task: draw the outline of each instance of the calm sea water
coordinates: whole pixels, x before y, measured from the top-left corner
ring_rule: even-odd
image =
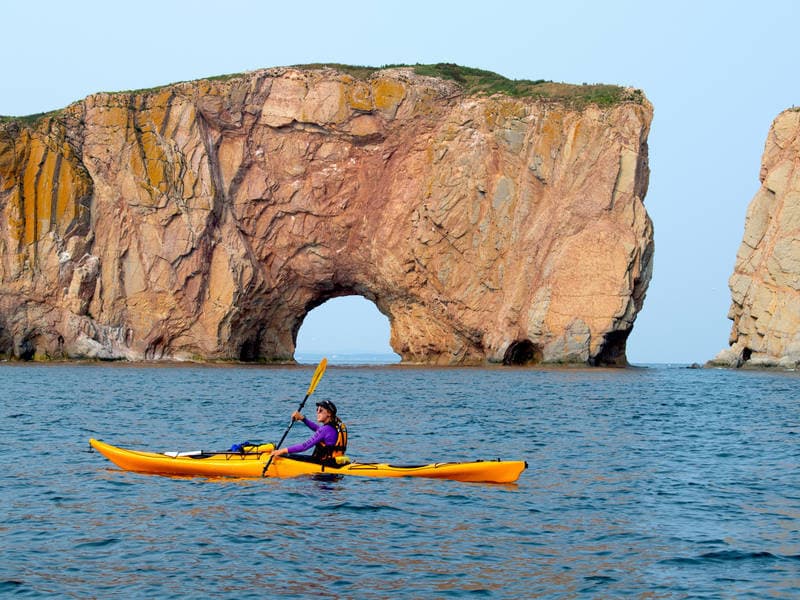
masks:
[[[357,598],[496,597],[798,598],[800,589],[800,375],[659,367],[621,370],[434,369],[330,366],[311,400],[333,399],[350,428],[350,457],[406,463],[483,458],[526,459],[530,466],[516,485],[491,485],[438,481],[346,478],[338,481],[175,479],[122,472],[88,447],[89,436],[127,447],[160,450],[222,449],[245,440],[277,440],[307,388],[314,367],[160,367],[117,365],[5,365],[0,365],[0,451],[5,459],[0,478],[0,593],[32,597],[250,598],[283,597]],[[304,440],[304,428],[295,426],[288,441]]]

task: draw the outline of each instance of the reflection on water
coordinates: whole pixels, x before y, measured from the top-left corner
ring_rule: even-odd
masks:
[[[0,448],[9,459],[0,478],[4,514],[0,528],[5,555],[0,565],[0,591],[32,596],[239,597],[428,597],[484,595],[502,597],[568,596],[703,597],[755,596],[796,597],[800,591],[800,494],[796,475],[800,458],[800,404],[795,400],[796,375],[659,368],[620,370],[440,369],[329,367],[314,397],[334,399],[350,430],[350,457],[404,463],[485,458],[526,459],[530,466],[516,485],[489,485],[427,480],[359,479],[235,480],[155,477],[122,472],[86,447],[89,436],[126,446],[160,450],[225,448],[244,439],[275,441],[304,394],[314,367],[144,367],[125,365],[5,365],[1,366]],[[293,428],[289,441],[302,439],[306,432]]]

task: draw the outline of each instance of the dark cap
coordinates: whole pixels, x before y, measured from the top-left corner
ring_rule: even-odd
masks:
[[[325,409],[330,412],[332,416],[336,416],[337,412],[336,406],[331,401],[327,400],[322,401],[318,402],[317,401],[316,406],[321,407]]]

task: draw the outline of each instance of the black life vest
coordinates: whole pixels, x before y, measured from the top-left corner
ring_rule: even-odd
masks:
[[[337,440],[335,445],[330,446],[322,442],[317,443],[311,457],[321,462],[326,462],[331,460],[338,456],[344,456],[347,445],[347,430],[345,424],[337,418],[330,424],[336,428],[337,432]]]

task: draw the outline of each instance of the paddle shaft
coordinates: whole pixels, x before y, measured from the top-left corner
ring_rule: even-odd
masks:
[[[313,376],[306,395],[298,407],[296,412],[301,412],[308,399],[315,389],[325,370],[327,365],[327,359],[324,357],[317,367]],[[293,417],[290,423],[277,445],[275,446],[275,450],[279,449],[287,436],[295,421]],[[274,456],[271,455],[264,467],[262,473],[262,477],[265,476]]]
[[[287,436],[295,421],[296,420],[292,419],[289,425],[281,438],[276,446],[276,449],[280,448],[282,444]],[[309,396],[310,395],[306,395],[305,397],[298,407],[297,412],[301,412],[303,408]]]

